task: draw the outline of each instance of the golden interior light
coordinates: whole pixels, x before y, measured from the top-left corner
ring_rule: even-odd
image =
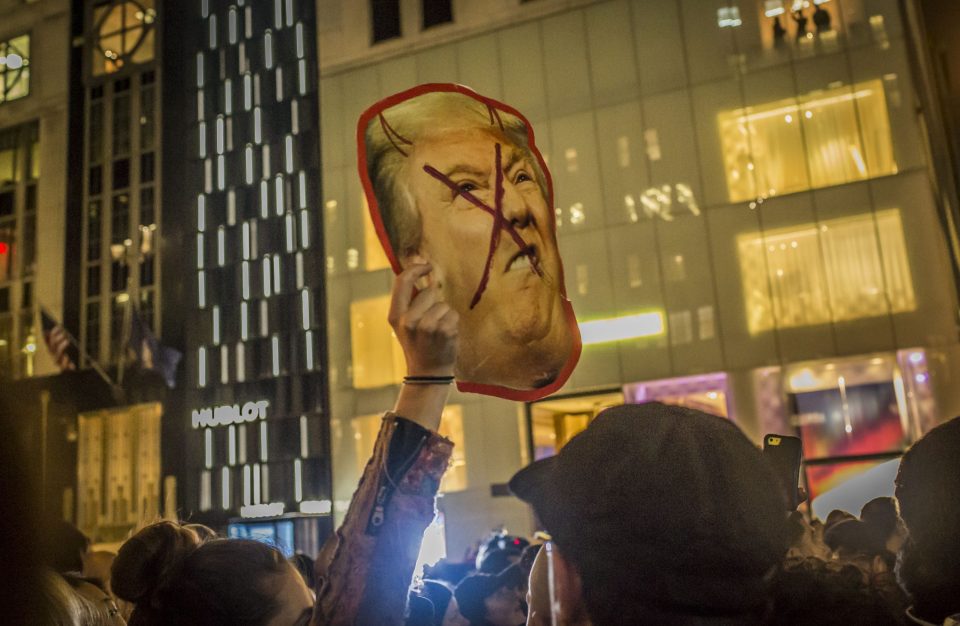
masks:
[[[387,294],[379,297],[354,301],[350,304],[351,348],[353,372],[353,386],[358,389],[373,388],[399,384],[402,380],[405,369],[405,361],[400,345],[387,321],[391,296]]]
[[[730,201],[735,202],[829,186],[897,173],[883,82],[876,79],[855,84],[814,91],[798,98],[788,98],[759,105],[719,112],[718,126]]]
[[[915,310],[916,302],[899,209],[890,209],[873,214],[869,213],[768,231],[743,234],[736,237],[749,334],[754,335],[774,329],[808,326]]]
[[[639,338],[661,335],[665,333],[664,316],[662,311],[647,312],[605,319],[579,322],[579,326],[583,345],[588,345]]]

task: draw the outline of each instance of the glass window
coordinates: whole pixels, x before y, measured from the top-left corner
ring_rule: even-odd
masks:
[[[115,96],[114,100],[113,121],[113,151],[115,155],[129,153],[131,144],[130,131],[130,106],[131,106],[129,93],[123,93]]]
[[[16,244],[16,223],[13,219],[0,222],[0,282],[11,280],[14,276]]]
[[[441,24],[453,21],[451,0],[423,0],[422,6],[423,20],[423,28],[426,29]]]
[[[140,120],[139,118],[140,127],[141,149],[146,150],[152,149],[154,145],[156,123],[155,118],[155,101],[154,103],[155,92],[154,88],[150,86],[146,86],[141,89]],[[148,74],[152,75],[151,71],[143,76],[142,82],[145,81]]]
[[[130,237],[129,196],[125,193],[114,196],[113,201],[111,240],[111,244],[122,244]]]
[[[141,225],[148,227],[156,222],[155,213],[154,188],[150,187],[141,188],[140,195],[140,221]]]
[[[153,0],[113,0],[94,9],[93,18],[93,32],[97,43],[92,48],[92,73],[96,76],[117,72],[128,63],[142,63],[152,60],[154,55],[154,25],[156,14]]]
[[[401,36],[399,0],[371,0],[370,4],[372,20],[372,44],[389,39],[395,38]]]
[[[153,152],[141,154],[140,169],[141,182],[146,183],[153,181],[155,175],[154,170],[155,160],[155,156]]]
[[[86,292],[88,297],[100,295],[100,264],[95,265],[92,265],[87,268],[87,287]]]
[[[4,41],[0,41],[0,104],[24,97],[29,94],[30,64],[30,37],[27,33]]]
[[[871,317],[889,310],[893,313],[912,311],[917,307],[899,209],[890,209],[876,213],[842,218],[756,233],[745,233],[736,238],[749,332],[753,335],[773,329],[805,326]],[[771,298],[766,297],[768,282]]]
[[[88,143],[89,159],[91,163],[97,163],[102,159],[103,145],[103,135],[104,131],[103,122],[103,104],[102,100],[91,101],[89,112],[89,138]]]
[[[86,306],[85,345],[85,349],[88,355],[95,360],[99,359],[100,349],[100,311],[99,302],[90,302]]]
[[[355,301],[350,304],[351,342],[353,365],[354,388],[372,388],[398,384],[402,381],[405,365],[402,350],[387,321],[389,306],[389,294],[379,297]]]
[[[112,182],[114,190],[126,188],[130,186],[130,159],[119,159],[113,162],[113,175]]]
[[[815,92],[798,98],[789,98],[761,105],[720,112],[717,116],[730,202],[734,202],[834,185],[896,173],[887,105],[882,80],[874,80]]]
[[[91,200],[88,206],[87,213],[87,260],[94,261],[99,259],[101,252],[100,248],[101,244],[101,209],[99,200]]]

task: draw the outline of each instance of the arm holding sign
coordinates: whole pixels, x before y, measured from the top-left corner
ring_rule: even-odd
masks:
[[[456,313],[440,300],[438,289],[431,286],[417,292],[414,285],[430,273],[430,264],[411,266],[397,277],[393,290],[389,320],[405,353],[409,383],[403,385],[393,411],[386,414],[371,457],[367,464],[342,525],[324,546],[317,560],[317,600],[312,625],[353,624],[403,624],[408,593],[424,532],[434,517],[435,497],[454,445],[436,432],[446,403],[457,353],[459,321]]]

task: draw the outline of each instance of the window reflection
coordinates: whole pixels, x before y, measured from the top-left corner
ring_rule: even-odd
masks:
[[[359,389],[379,387],[401,383],[405,370],[405,363],[402,350],[387,321],[390,295],[351,302],[350,309],[352,362],[354,387]]]
[[[882,80],[872,80],[853,85],[821,90],[799,97],[718,113],[718,120],[729,198],[735,202],[829,186],[896,173],[889,119]]]
[[[0,41],[0,104],[24,97],[29,94],[30,64],[30,37],[27,33],[4,41]]]
[[[866,214],[768,231],[764,234],[748,233],[738,237],[738,250],[749,331],[752,336],[773,329],[805,326],[877,316],[892,313],[910,311],[917,308],[899,209],[890,209],[873,215]]]

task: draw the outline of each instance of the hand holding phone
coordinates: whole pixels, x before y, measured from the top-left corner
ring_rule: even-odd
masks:
[[[799,497],[799,478],[802,459],[802,443],[798,437],[774,434],[769,434],[764,437],[763,454],[770,464],[781,483],[788,510],[792,511],[796,509],[800,502]]]

